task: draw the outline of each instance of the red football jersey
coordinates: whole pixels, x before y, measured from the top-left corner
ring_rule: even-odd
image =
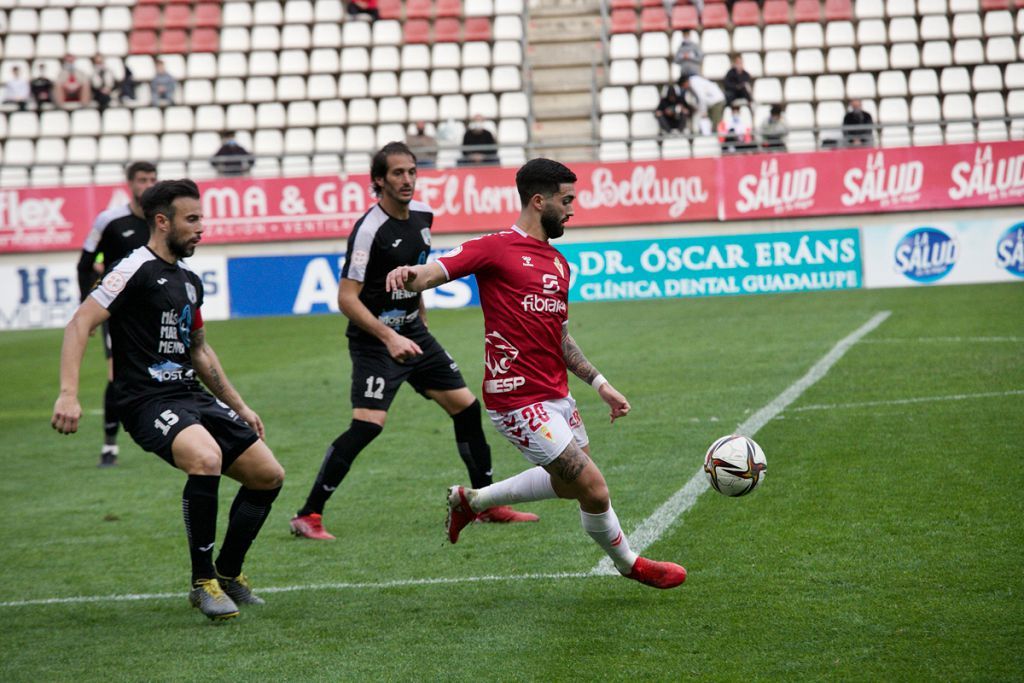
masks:
[[[503,412],[541,401],[565,398],[568,394],[567,372],[562,349],[563,328],[568,318],[569,266],[563,255],[548,243],[529,236],[515,225],[511,229],[468,241],[437,260],[450,280],[474,273],[477,279],[485,325],[485,372],[483,384],[483,401],[490,410]]]

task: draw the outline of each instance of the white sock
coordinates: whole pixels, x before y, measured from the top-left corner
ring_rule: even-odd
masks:
[[[584,529],[606,553],[611,559],[619,573],[625,575],[629,574],[638,556],[631,550],[628,541],[623,533],[618,518],[610,505],[606,512],[598,514],[587,513],[581,509],[580,512],[582,525]]]
[[[552,486],[550,476],[547,471],[540,467],[534,467],[521,473],[476,490],[470,499],[471,507],[477,512],[496,506],[556,498],[557,496]]]

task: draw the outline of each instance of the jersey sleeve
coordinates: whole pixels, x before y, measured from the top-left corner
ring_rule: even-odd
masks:
[[[143,263],[136,259],[127,258],[121,260],[116,267],[107,272],[90,294],[99,304],[113,314],[132,296],[132,292],[136,290],[145,276],[141,272]]]
[[[488,269],[492,263],[495,251],[501,247],[494,243],[493,236],[486,236],[470,240],[455,248],[437,259],[437,263],[442,267],[450,281],[472,274],[479,273]]]
[[[82,247],[83,252],[97,253],[100,250],[99,245],[106,227],[110,220],[107,212],[101,212],[94,221],[91,229]]]
[[[349,252],[346,256],[346,260],[341,272],[341,277],[361,282],[365,282],[367,270],[378,227],[367,225],[364,221],[362,225],[358,226],[350,242]]]

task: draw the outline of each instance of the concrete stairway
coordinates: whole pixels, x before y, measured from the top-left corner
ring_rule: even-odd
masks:
[[[531,133],[533,143],[546,146],[533,149],[531,156],[545,156],[567,162],[594,160],[597,151],[591,146],[577,143],[596,137],[592,116],[594,91],[604,84],[604,58],[601,36],[600,0],[535,0],[531,3],[527,37],[527,59],[532,77],[532,101],[534,120]]]

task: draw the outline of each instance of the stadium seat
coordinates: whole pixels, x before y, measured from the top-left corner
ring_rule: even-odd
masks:
[[[1012,90],[1019,89],[1024,89],[1024,61],[1006,65],[1004,76],[1005,87]]]
[[[245,83],[245,90],[244,101],[256,103],[263,102],[273,102],[278,99],[274,79],[267,77],[249,77]]]
[[[61,170],[58,165],[52,166],[44,166],[36,165],[31,170],[31,177],[28,184],[33,187],[41,187],[56,186],[61,184]]]
[[[434,43],[430,49],[430,66],[435,69],[442,68],[452,68],[457,69],[462,66],[461,59],[461,51],[458,43],[450,42],[445,42],[441,43]]]
[[[518,67],[506,66],[499,66],[494,68],[491,74],[491,88],[495,93],[514,92],[519,92],[522,88],[521,71]]]
[[[753,86],[753,92],[754,100],[759,103],[770,104],[782,103],[784,100],[782,86],[781,82],[776,78],[768,77],[755,80]]]
[[[935,95],[939,93],[939,86],[938,75],[934,69],[914,69],[910,74],[908,86],[911,95]]]
[[[860,22],[866,19],[881,18],[885,16],[884,8],[882,0],[855,0],[854,9],[854,14]]]
[[[900,17],[891,20],[889,24],[889,43],[916,43],[919,39],[918,26],[915,19],[911,17]]]
[[[852,21],[854,17],[853,10],[849,0],[825,0],[824,13],[825,20],[829,22],[836,21]]]
[[[841,76],[834,74],[818,76],[815,80],[815,85],[814,100],[841,100],[846,97],[844,81]]]
[[[823,48],[825,45],[824,33],[820,24],[816,23],[799,23],[795,28],[793,45],[797,48]],[[766,26],[765,31],[766,42],[767,42],[768,28],[771,28]],[[774,47],[770,49],[786,49]]]
[[[245,83],[242,79],[236,78],[220,78],[215,82],[214,87],[213,102],[222,105],[226,105],[238,103],[246,101],[245,87]],[[211,102],[206,101],[190,100],[187,95],[185,100],[186,104],[208,104]],[[199,84],[205,84],[205,81],[199,81],[195,87],[201,89]],[[190,81],[185,85],[187,86],[193,81]]]
[[[248,29],[241,27],[228,27],[221,30],[221,38],[225,46],[230,46],[231,51],[240,52],[248,52],[251,47],[250,35]]]
[[[915,15],[915,3],[911,0],[886,0],[885,14],[889,17],[909,17]]]
[[[919,124],[914,126],[911,131],[912,143],[915,146],[930,146],[943,144],[943,135],[941,126],[937,124]]]
[[[814,110],[810,103],[794,103],[786,106],[785,116],[788,125],[790,129],[810,129],[814,127]]]
[[[630,145],[630,160],[637,162],[656,160],[661,158],[660,148],[657,140],[649,139],[637,140]],[[653,115],[648,116],[653,120]]]
[[[111,136],[102,136],[99,138],[98,155],[97,159],[102,162],[121,163],[125,163],[129,157],[127,136],[117,135]]]
[[[280,69],[279,73],[283,75],[299,75],[304,76],[309,74],[309,62],[306,50],[287,50],[281,52],[279,57]]]
[[[182,30],[163,30],[159,35],[159,52],[166,54],[179,54],[187,52],[189,43],[187,33]]]
[[[816,23],[821,21],[821,5],[819,0],[796,0],[793,9],[793,18],[795,22],[814,22]],[[830,17],[829,20],[832,20],[836,17]],[[843,17],[848,20],[850,17]]]
[[[911,138],[910,129],[906,126],[894,125],[890,125],[883,128],[881,132],[880,141],[882,147],[892,148],[909,147],[911,144]]]
[[[786,103],[796,102],[811,102],[814,98],[814,86],[810,77],[804,76],[795,76],[786,79],[784,85],[783,98]],[[799,65],[799,57],[797,61]]]
[[[53,32],[60,33],[66,33],[72,30],[81,31],[89,29],[78,27],[72,29],[67,10],[61,7],[48,7],[40,11],[36,18],[40,32],[47,33]],[[2,28],[6,31],[6,26],[0,26]],[[92,30],[98,31],[98,27]]]
[[[1024,116],[1024,90],[1015,90],[1009,92],[1006,104],[1007,114],[1012,117],[1019,117]]]
[[[430,75],[430,93],[434,95],[451,94],[460,92],[460,80],[458,72],[453,69],[434,69]]]
[[[1006,63],[1015,62],[1019,59],[1024,60],[1024,37],[1022,37],[1020,45],[1021,50],[1016,49],[1013,38],[1004,36],[991,38],[987,42],[985,56],[986,61],[992,63]]]
[[[130,110],[122,108],[107,108],[102,115],[101,128],[103,135],[129,135],[133,132],[132,117]],[[191,116],[191,109],[189,113]]]
[[[714,54],[706,55],[702,65],[702,72],[705,77],[712,80],[722,80],[732,65],[728,54],[720,53]],[[750,65],[745,62],[745,68],[750,72]]]
[[[198,131],[221,131],[225,129],[225,115],[224,108],[218,105],[203,105],[196,108],[195,113],[195,125],[194,129]]]
[[[787,25],[773,25],[764,27],[763,46],[764,51],[781,50],[792,50],[793,46],[793,38],[791,28]],[[820,26],[815,25],[820,30]]]
[[[866,45],[859,48],[858,59],[858,65],[861,70],[866,71],[881,71],[889,68],[887,49],[882,45]]]
[[[919,15],[947,15],[947,5],[946,0],[918,0],[917,5]]]
[[[868,19],[858,22],[856,30],[858,44],[862,46],[874,44],[884,44],[887,42],[886,33],[886,25],[881,19]]]
[[[825,43],[829,48],[852,46],[856,45],[855,30],[852,23],[845,21],[834,21],[827,24],[825,30]]]
[[[639,40],[636,34],[628,33],[611,35],[609,43],[609,57],[611,60],[624,59],[638,59],[640,55],[639,50]]]
[[[953,51],[953,62],[960,65],[975,65],[984,63],[985,59],[984,51],[981,40],[977,39],[955,40]]]
[[[421,70],[413,70],[405,69],[399,75],[399,91],[407,96],[426,95],[430,93],[429,80],[426,72]]]
[[[463,14],[467,17],[489,17],[495,15],[495,9],[491,0],[466,0],[465,5],[459,0],[439,0],[438,11],[440,15],[443,6],[452,16],[459,16]]]
[[[465,96],[461,94],[447,94],[438,98],[438,116],[439,120],[447,121],[452,120],[458,122],[464,121],[469,118],[468,109],[468,104]],[[463,131],[460,131],[458,135],[460,139]]]
[[[67,111],[59,110],[50,110],[39,113],[39,128],[45,135],[64,138],[70,136],[70,117]],[[0,138],[5,137],[8,133],[0,124]]]
[[[132,14],[132,27],[137,30],[154,30],[160,28],[162,16],[159,7],[155,5],[136,5]]]
[[[154,31],[136,30],[130,34],[129,41],[129,54],[142,54],[151,55],[157,52],[157,35]],[[10,43],[8,43],[8,56],[10,56]]]
[[[764,65],[764,72],[766,76],[784,77],[794,74],[793,55],[786,51],[772,51],[765,54]]]
[[[279,70],[278,63],[277,53],[269,51],[254,51],[249,53],[249,59],[247,75],[252,76],[272,76],[277,74]]]
[[[668,31],[670,29],[669,18],[663,6],[659,2],[659,5],[654,7],[645,7],[641,10],[640,21],[640,32]]]
[[[616,141],[614,142],[601,142],[598,151],[598,158],[602,163],[629,161],[629,152],[628,143]]]
[[[71,119],[70,134],[73,136],[99,136],[101,133],[101,121],[98,111],[91,109],[80,109],[71,112]]]
[[[981,38],[983,34],[981,18],[977,13],[965,13],[957,14],[953,17],[952,28],[952,35],[956,40],[971,38]]]
[[[345,22],[342,27],[341,43],[346,46],[358,46],[369,47],[372,42],[372,38],[370,25],[366,22],[356,21]],[[323,45],[325,48],[329,45]]]
[[[853,73],[847,78],[846,87],[846,97],[849,99],[872,99],[876,97],[877,93],[875,78],[873,74],[867,73]]]
[[[640,39],[640,57],[658,57],[669,58],[673,56],[671,51],[669,37],[667,33],[663,32],[649,32],[643,34]],[[758,46],[760,43],[760,37],[758,34]],[[757,29],[753,30],[758,33]]]
[[[750,0],[740,0],[732,6],[732,24],[735,26],[753,26],[760,25],[761,21],[760,12],[757,2]],[[788,23],[788,5],[786,5],[786,13],[785,22]],[[775,23],[784,23],[776,21]]]
[[[352,72],[361,73],[369,71],[370,67],[369,53],[365,47],[345,47],[340,52],[340,69],[342,73]]]
[[[309,72],[317,74],[336,73],[340,71],[339,51],[326,48],[313,49],[310,54],[309,59]]]
[[[760,52],[762,49],[762,37],[760,27],[747,25],[738,27],[733,30],[732,37],[732,43],[738,51],[745,52]],[[664,36],[666,34],[647,34],[650,35],[660,35]]]
[[[721,53],[728,54],[731,50],[731,38],[729,32],[723,28],[706,28],[701,35],[701,47],[705,53],[709,54],[716,53]]]
[[[405,22],[404,29],[404,39],[406,43],[431,43],[430,23],[421,19],[413,19]]]
[[[306,97],[306,79],[300,76],[282,76],[277,80],[276,89],[276,98],[283,102],[292,102],[304,100]]]
[[[669,63],[667,59],[659,58],[646,58],[641,61],[640,70],[640,83],[664,84],[670,81],[670,74]]]
[[[281,46],[283,50],[295,49],[307,50],[311,48],[312,42],[309,27],[305,25],[287,25],[282,28],[281,35]]]
[[[392,97],[398,95],[400,91],[396,72],[372,72],[368,82],[368,94],[372,97],[380,98],[383,97]]]
[[[639,83],[639,69],[635,60],[615,60],[610,63],[608,81],[610,85],[622,85],[631,86]]]
[[[879,114],[878,119],[880,123],[884,125],[897,124],[905,124],[909,122],[909,113],[906,100],[903,98],[891,97],[893,98],[883,98],[879,104]]]
[[[184,29],[189,28],[192,23],[192,10],[190,5],[176,4],[169,4],[164,8],[163,15],[162,29]]]
[[[19,111],[10,113],[8,124],[9,130],[8,135],[13,138],[35,138],[39,136],[39,117],[35,112],[27,111]],[[13,160],[9,155],[8,158],[9,161]]]
[[[461,73],[461,84],[460,91],[467,94],[489,92],[491,88],[490,80],[490,76],[487,69],[479,67],[464,68]]]
[[[653,85],[634,86],[629,94],[629,110],[633,112],[652,112],[656,109],[660,99],[659,87]]]
[[[638,31],[638,25],[636,12],[631,9],[612,10],[611,17],[611,34],[623,33],[636,34]]]
[[[949,23],[947,17],[943,15],[929,15],[921,18],[919,34],[921,40],[925,41],[940,40],[949,40],[951,35]]]
[[[972,76],[972,87],[975,92],[988,91],[1001,91],[1003,87],[1002,71],[998,65],[980,65],[974,68]]]
[[[952,52],[948,41],[939,40],[925,42],[922,51],[922,65],[926,67],[944,67],[952,64]]]
[[[774,24],[790,24],[790,9],[787,0],[768,0],[764,3],[763,10],[763,20],[765,25]],[[736,23],[736,16],[734,10],[734,23]]]
[[[1009,140],[1005,121],[982,121],[978,123],[977,136],[978,142],[997,142]]]
[[[825,72],[825,61],[821,50],[816,48],[798,49],[794,60],[796,73],[801,74],[817,75]]]
[[[433,0],[409,0],[405,3],[405,15],[407,20],[414,19],[433,19],[435,10]]]
[[[948,67],[943,69],[941,73],[940,84],[941,89],[944,94],[953,93],[969,93],[971,89],[970,77],[968,71],[965,67]]]
[[[893,70],[880,73],[877,78],[877,91],[879,97],[906,97],[908,93],[907,82],[906,77],[903,71]]]
[[[705,4],[701,20],[704,29],[715,28],[726,28],[729,24],[729,16],[727,6],[720,4]]]
[[[672,8],[671,21],[671,28],[674,30],[682,30],[684,31],[697,29],[699,25],[699,21],[696,7],[689,5],[677,5]]]
[[[926,122],[925,123],[937,122],[941,120],[941,106],[938,97],[931,95],[926,96],[916,96],[912,98],[910,110],[910,119],[916,123]]]
[[[502,118],[527,118],[530,112],[529,101],[524,92],[506,92],[499,95],[499,113]]]
[[[602,114],[599,124],[599,135],[602,140],[627,140],[630,136],[629,120],[626,114],[622,113]]]
[[[515,41],[520,41],[523,37],[523,29],[522,22],[519,16],[510,16],[506,15],[496,17],[494,21],[493,30],[493,39],[496,41],[508,40]]]

